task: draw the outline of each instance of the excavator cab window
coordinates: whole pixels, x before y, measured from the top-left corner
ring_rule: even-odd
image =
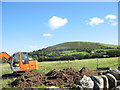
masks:
[[[18,67],[19,65],[19,55],[17,53],[13,55],[13,67]]]
[[[29,62],[28,58],[28,54],[24,52],[22,52],[22,63],[24,64],[28,64],[28,60]]]

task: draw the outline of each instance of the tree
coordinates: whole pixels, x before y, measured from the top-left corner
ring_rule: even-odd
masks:
[[[33,55],[33,57],[36,61],[37,60],[39,59],[37,55]]]
[[[86,59],[91,57],[91,55],[89,54],[85,54],[87,55],[84,55],[85,60]]]
[[[65,55],[60,58],[62,60],[74,60],[75,59],[74,56],[70,55]]]
[[[93,53],[91,57],[95,58],[99,58],[103,56],[101,53]]]
[[[120,45],[119,46],[118,44],[117,49],[120,49]]]
[[[83,59],[84,57],[84,55],[82,54],[73,54],[72,56],[76,59]]]
[[[120,55],[120,49],[115,49],[117,50],[110,50],[105,53],[108,55],[110,56],[108,57],[119,57]]]

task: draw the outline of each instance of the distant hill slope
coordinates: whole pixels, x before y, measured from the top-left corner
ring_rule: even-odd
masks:
[[[89,58],[104,57],[109,57],[111,56],[107,54],[111,54],[107,52],[111,50],[118,50],[118,47],[120,51],[120,47],[117,46],[119,45],[113,45],[100,43],[90,42],[66,42],[64,43],[58,44],[56,45],[41,49],[34,51],[29,53],[31,57],[36,59],[40,61],[43,60],[41,61],[48,60],[46,61],[57,60],[69,60],[78,59]],[[118,55],[114,55],[114,53],[117,52],[118,54],[118,51],[115,51],[114,52],[112,51],[113,52],[112,56],[120,56]]]
[[[60,50],[73,49],[116,49],[117,47],[117,45],[113,45],[100,43],[88,42],[67,42],[59,44],[46,48],[48,50]]]

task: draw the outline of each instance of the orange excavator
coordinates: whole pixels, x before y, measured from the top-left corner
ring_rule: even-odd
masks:
[[[15,53],[11,56],[9,55],[5,52],[1,52],[0,55],[0,59],[1,59],[10,64],[10,66],[13,72],[26,71],[37,70],[38,68],[38,64],[37,60],[32,60],[29,58],[28,57],[28,53],[26,52],[19,52]]]

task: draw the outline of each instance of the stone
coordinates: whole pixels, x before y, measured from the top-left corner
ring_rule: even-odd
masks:
[[[76,84],[82,86],[85,90],[88,89],[93,89],[94,85],[94,83],[90,77],[85,75],[79,80],[78,80]]]
[[[94,88],[93,86],[94,90],[102,90],[104,87],[104,81],[102,77],[100,76],[91,76],[91,78],[94,82]]]
[[[103,78],[104,82],[104,87],[103,85],[104,90],[108,90],[109,86],[108,80],[107,76],[103,75],[100,76]]]
[[[112,74],[117,80],[120,80],[120,71],[117,69],[113,70],[109,70],[108,73]]]
[[[106,75],[108,79],[109,84],[109,88],[112,88],[117,86],[117,80],[116,79],[112,74],[108,73]]]

